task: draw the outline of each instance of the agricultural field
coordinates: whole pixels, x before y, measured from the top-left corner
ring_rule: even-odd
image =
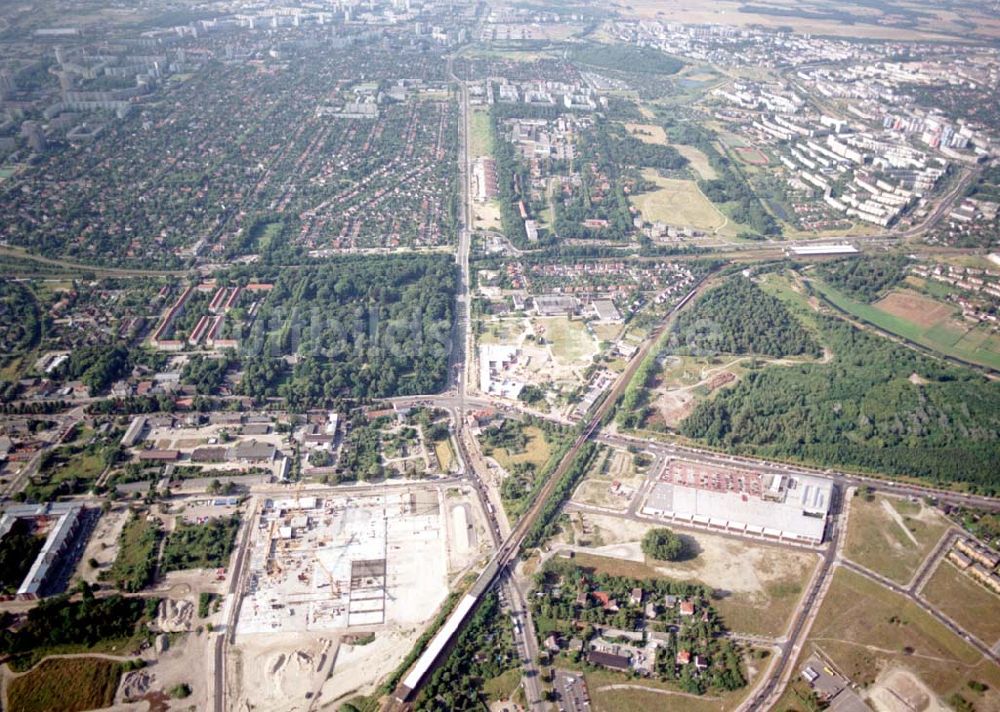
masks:
[[[115,694],[123,671],[122,663],[105,659],[81,657],[69,659],[47,659],[30,671],[14,678],[8,683],[7,696],[10,712],[78,712],[110,706],[114,701]]]
[[[922,592],[923,597],[969,632],[979,638],[988,646],[994,646],[1000,639],[1000,617],[996,614],[1000,606],[1000,596],[960,571],[946,559],[941,561],[934,573],[923,587]]]
[[[866,690],[884,686],[884,672],[895,670],[911,674],[943,702],[955,694],[969,695],[968,682],[975,679],[991,688],[975,702],[975,709],[996,709],[1000,704],[1000,667],[985,659],[973,648],[914,603],[894,593],[877,583],[841,567],[835,570],[833,580],[796,665],[796,670],[816,650],[831,660],[839,671]],[[779,701],[777,709],[785,709]]]
[[[809,281],[823,297],[843,311],[879,328],[937,352],[972,363],[1000,370],[1000,336],[981,325],[971,325],[957,317],[955,308],[929,297],[907,290],[894,290],[877,302],[869,305],[848,296],[820,280]]]
[[[904,2],[891,2],[875,6],[865,3],[839,4],[835,6],[823,0],[812,0],[806,3],[783,0],[750,5],[734,0],[719,0],[693,5],[683,0],[639,0],[628,5],[627,15],[645,19],[657,19],[665,15],[676,23],[713,24],[723,20],[729,25],[773,28],[791,28],[794,32],[837,37],[906,41],[942,39],[968,36],[968,19],[973,21],[978,32],[988,34],[996,31],[996,24],[982,6],[963,6],[961,13],[944,8],[927,14],[927,5]],[[901,11],[916,6],[925,14],[915,26],[907,25]]]
[[[703,195],[694,181],[679,179],[662,178],[655,170],[645,168],[642,172],[643,177],[657,185],[659,189],[632,197],[632,201],[642,214],[644,220],[651,222],[661,222],[671,225],[705,231],[720,232],[730,221]]]
[[[575,562],[609,574],[639,578],[657,577],[701,583],[716,591],[713,603],[728,628],[738,633],[778,637],[783,635],[819,561],[815,554],[754,542],[718,536],[707,532],[682,532],[682,538],[695,555],[684,561],[667,563],[648,559],[641,549],[641,538],[651,526],[615,516],[574,511],[570,517],[572,531],[564,536],[565,546],[572,546]]]
[[[869,501],[860,493],[852,499],[844,555],[853,561],[905,586],[916,572],[919,566],[945,533],[949,525],[947,519],[922,503],[886,496],[876,495]]]

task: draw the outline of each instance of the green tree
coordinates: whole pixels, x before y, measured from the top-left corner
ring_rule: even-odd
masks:
[[[655,528],[647,532],[642,541],[641,548],[646,555],[661,561],[676,561],[684,557],[687,552],[687,548],[681,537],[668,528]]]

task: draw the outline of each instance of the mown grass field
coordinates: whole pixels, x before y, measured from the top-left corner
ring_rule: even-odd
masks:
[[[694,181],[660,177],[655,170],[647,169],[642,172],[644,178],[657,184],[659,189],[631,197],[632,201],[639,209],[644,219],[650,222],[662,222],[673,226],[686,227],[706,231],[712,231],[722,228],[727,222],[726,218],[700,191]]]
[[[12,680],[9,684],[7,693],[10,712],[76,712],[107,707],[112,704],[122,673],[122,663],[96,658],[69,658],[65,659],[47,659],[29,672]]]
[[[823,297],[845,312],[888,332],[945,355],[1000,370],[1000,339],[985,332],[985,327],[969,325],[949,315],[937,320],[931,326],[922,326],[902,317],[890,313],[874,305],[864,304],[845,295],[824,282],[815,279],[810,282]]]
[[[485,109],[476,108],[472,110],[469,116],[470,134],[470,159],[474,159],[480,156],[492,155],[493,143],[492,128],[490,124],[489,112]]]
[[[897,498],[875,496],[871,503],[859,496],[852,498],[844,556],[900,584],[907,584],[924,559],[938,542],[948,527],[947,521],[931,509]],[[894,509],[902,520],[910,534],[903,530],[898,521],[885,509],[886,504]]]
[[[521,670],[518,668],[514,668],[503,673],[497,677],[486,680],[483,686],[483,690],[489,700],[494,701],[500,701],[509,700],[519,686],[521,679]]]
[[[544,337],[550,344],[554,358],[562,364],[570,364],[576,362],[588,360],[598,352],[599,346],[596,340],[587,330],[586,326],[582,321],[574,320],[564,317],[539,318],[537,322],[544,330]]]

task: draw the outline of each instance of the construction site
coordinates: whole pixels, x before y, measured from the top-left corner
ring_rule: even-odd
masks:
[[[250,528],[247,554],[248,572],[236,626],[236,647],[241,669],[239,687],[249,700],[273,699],[275,706],[307,692],[320,693],[328,700],[376,683],[406,651],[449,594],[449,582],[489,553],[483,513],[474,495],[466,489],[416,485],[409,487],[374,489],[360,493],[262,499]],[[296,666],[286,662],[312,660]]]

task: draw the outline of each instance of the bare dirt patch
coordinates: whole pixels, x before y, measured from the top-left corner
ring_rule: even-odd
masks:
[[[948,317],[953,311],[952,307],[930,298],[908,290],[899,290],[890,293],[873,305],[879,309],[887,313],[915,324],[926,329],[931,327]]]
[[[665,131],[662,127],[654,124],[648,124],[626,123],[625,128],[631,135],[643,142],[658,145],[667,145],[668,141]]]
[[[949,708],[941,704],[931,690],[909,671],[901,668],[892,668],[878,678],[869,695],[869,701],[881,712],[909,712],[914,709],[924,712],[943,712]]]

